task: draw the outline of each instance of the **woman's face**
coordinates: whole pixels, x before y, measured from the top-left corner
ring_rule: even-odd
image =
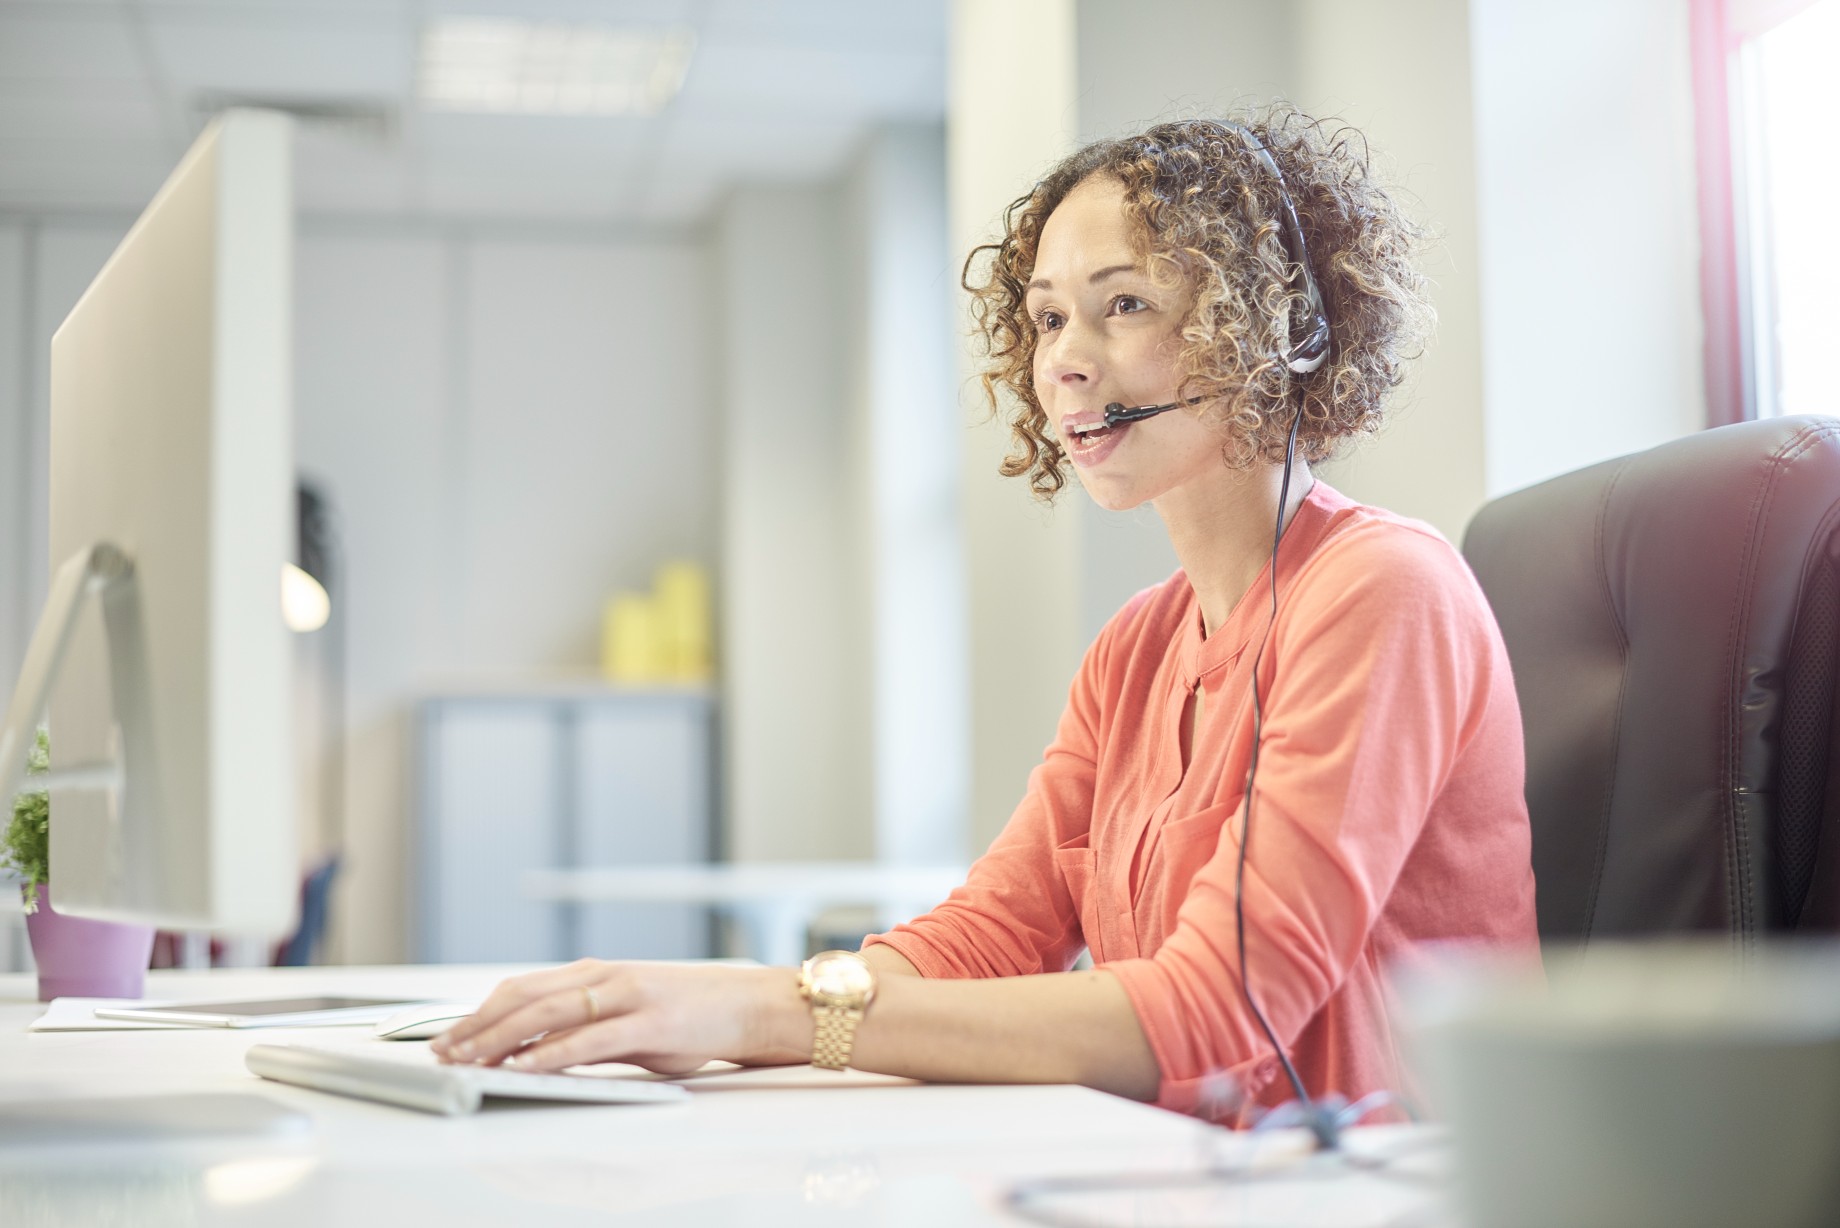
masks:
[[[1152,280],[1133,249],[1133,224],[1124,213],[1123,184],[1108,176],[1095,176],[1074,187],[1043,226],[1026,304],[1036,330],[1032,386],[1083,486],[1098,504],[1114,511],[1135,507],[1197,480],[1224,474],[1218,431],[1198,420],[1200,406],[1179,408],[1140,422],[1085,433],[1074,428],[1103,424],[1104,406],[1115,401],[1129,407],[1170,402],[1177,398],[1176,354],[1181,342],[1177,331],[1193,297],[1190,284],[1161,285]]]

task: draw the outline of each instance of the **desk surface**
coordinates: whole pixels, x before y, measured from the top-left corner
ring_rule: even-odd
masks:
[[[298,1142],[120,1150],[33,1147],[0,1154],[0,1223],[16,1228],[55,1224],[216,1225],[500,1224],[845,1225],[988,1225],[1022,1223],[999,1205],[1003,1192],[1018,1180],[1103,1173],[1194,1172],[1210,1160],[1240,1162],[1296,1150],[1296,1138],[1234,1136],[1187,1119],[1082,1088],[826,1083],[826,1072],[777,1072],[773,1079],[696,1087],[690,1103],[664,1106],[499,1105],[452,1120],[260,1080],[243,1069],[243,1051],[255,1042],[356,1037],[352,1029],[27,1033],[40,1008],[31,977],[0,975],[0,1101],[209,1092],[258,1092],[311,1116],[313,1133]],[[1339,1172],[1331,1179],[1267,1181],[1211,1193],[1196,1223],[1382,1224],[1427,1221],[1423,1185]],[[381,969],[301,969],[151,974],[149,997],[215,999],[313,992],[375,993],[464,1000],[482,996],[512,968],[432,967]],[[1130,1194],[1116,1223],[1145,1213],[1141,1197]],[[1399,1135],[1372,1131],[1380,1146],[1394,1145]]]

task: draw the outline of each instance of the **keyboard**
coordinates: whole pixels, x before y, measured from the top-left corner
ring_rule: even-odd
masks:
[[[690,1097],[685,1087],[647,1075],[543,1073],[496,1067],[439,1064],[426,1052],[404,1055],[399,1047],[394,1057],[367,1053],[357,1048],[295,1044],[258,1044],[246,1051],[245,1067],[260,1077],[337,1094],[373,1100],[442,1115],[462,1115],[476,1111],[487,1097],[529,1100],[554,1100],[610,1104],[681,1103]]]

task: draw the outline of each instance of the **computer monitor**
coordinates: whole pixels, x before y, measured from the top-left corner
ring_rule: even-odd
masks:
[[[293,517],[291,397],[292,204],[290,124],[285,115],[231,110],[208,125],[52,338],[50,374],[50,590],[0,736],[0,797],[14,797],[48,699],[52,768],[49,876],[56,910],[74,915],[261,936],[281,936],[292,926],[300,865],[294,813],[288,641],[278,593]]]

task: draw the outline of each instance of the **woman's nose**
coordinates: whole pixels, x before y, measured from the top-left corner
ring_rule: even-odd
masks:
[[[1052,383],[1069,387],[1087,384],[1097,378],[1097,362],[1089,331],[1069,324],[1056,339],[1056,343],[1046,357],[1043,372]]]

